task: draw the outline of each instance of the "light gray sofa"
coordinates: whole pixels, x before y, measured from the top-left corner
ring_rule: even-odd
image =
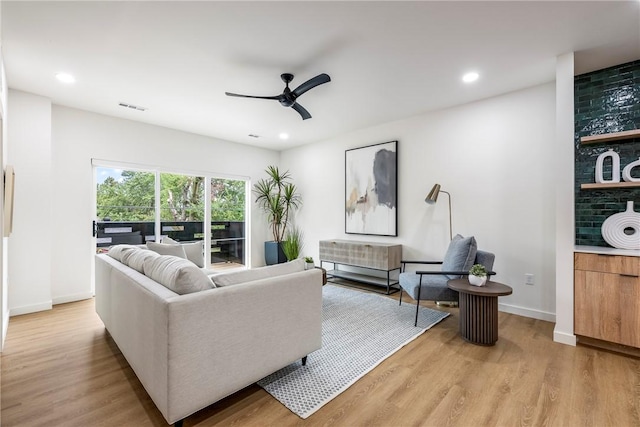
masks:
[[[180,426],[184,418],[209,405],[306,356],[321,347],[322,272],[318,269],[304,270],[303,261],[298,264],[273,266],[214,276],[220,287],[180,295],[140,272],[105,254],[98,254],[95,260],[95,294],[96,310],[107,330],[166,420]]]

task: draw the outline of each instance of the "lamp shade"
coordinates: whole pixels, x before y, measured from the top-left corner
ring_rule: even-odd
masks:
[[[437,201],[440,191],[441,187],[439,184],[435,184],[428,194],[425,199],[425,202],[429,204],[435,204]]]

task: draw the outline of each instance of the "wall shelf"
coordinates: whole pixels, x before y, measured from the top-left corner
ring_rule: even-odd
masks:
[[[632,139],[640,136],[640,129],[631,130],[620,132],[595,135],[580,137],[581,144],[591,144],[611,141],[615,141],[628,139]]]
[[[640,187],[640,182],[619,182],[617,183],[591,183],[581,184],[581,189],[596,189],[617,188],[625,188]]]

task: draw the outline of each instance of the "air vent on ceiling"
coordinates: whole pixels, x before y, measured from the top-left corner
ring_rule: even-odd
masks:
[[[128,108],[133,109],[139,111],[146,111],[147,109],[147,108],[134,105],[122,102],[121,103],[120,101],[119,106]]]

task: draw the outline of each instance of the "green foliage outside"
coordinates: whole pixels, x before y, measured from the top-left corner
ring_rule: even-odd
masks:
[[[155,215],[155,174],[150,172],[130,171],[122,171],[122,181],[109,177],[97,186],[97,217],[101,219],[108,218],[112,221],[155,221]],[[161,221],[202,221],[204,217],[204,178],[184,175],[161,173],[160,178],[161,189],[160,193]],[[241,181],[218,179],[212,179],[211,192],[211,205],[212,221],[244,221],[245,203],[245,183]]]
[[[211,215],[212,221],[245,221],[245,181],[239,181],[213,178],[211,182]]]

